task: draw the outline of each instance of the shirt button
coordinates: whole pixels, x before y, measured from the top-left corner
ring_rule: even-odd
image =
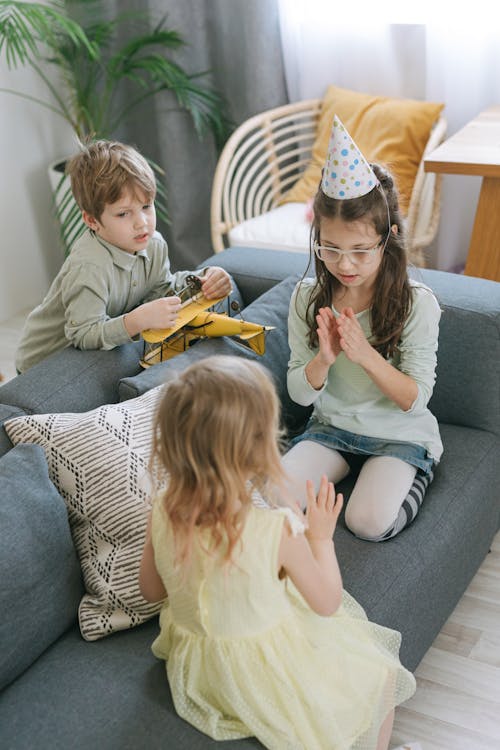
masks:
[[[137,286],[137,281],[134,280],[132,283],[132,284],[134,287]]]

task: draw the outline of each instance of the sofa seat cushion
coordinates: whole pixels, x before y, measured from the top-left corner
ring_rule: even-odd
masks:
[[[64,502],[49,478],[44,452],[41,447],[34,445],[18,445],[0,459],[0,485],[2,489],[0,500],[0,613],[0,690],[22,672],[76,620],[78,606],[83,590],[80,569],[71,536]]]
[[[260,356],[242,346],[234,340],[224,337],[217,339],[206,339],[198,341],[187,351],[165,362],[157,364],[138,375],[122,379],[119,386],[120,398],[124,400],[136,397],[161,384],[167,382],[183,371],[193,361],[217,354],[228,354],[241,356],[259,361],[271,371],[280,399],[284,426],[291,435],[303,429],[312,409],[302,407],[292,401],[288,393],[286,382],[286,376],[289,354],[287,321],[290,299],[299,277],[291,276],[269,290],[242,311],[242,316],[245,320],[276,327],[267,333],[265,354]]]
[[[156,406],[161,394],[161,388],[157,388],[134,400],[121,404],[105,405],[89,412],[33,415],[11,419],[4,426],[13,443],[33,442],[43,447],[48,464],[50,476],[66,503],[72,534],[81,564],[86,591],[79,605],[79,618],[82,635],[90,641],[118,630],[135,626],[159,611],[160,603],[150,604],[143,599],[139,590],[139,567],[145,536],[149,500],[152,488],[148,473],[152,436],[152,425]]]
[[[432,643],[486,555],[500,522],[500,486],[498,468],[500,438],[486,431],[456,425],[440,424],[444,452],[415,521],[395,537],[386,542],[372,543],[355,538],[345,525],[343,513],[336,531],[335,544],[345,587],[365,608],[370,619],[402,632],[401,660],[411,671],[415,668]],[[348,497],[353,481],[351,477],[338,486]]]
[[[307,204],[300,202],[291,202],[275,208],[258,216],[244,221],[230,229],[228,236],[230,244],[234,246],[245,246],[305,253],[309,253],[311,223],[308,217]]]
[[[218,743],[198,731],[177,715],[173,705],[163,662],[154,658],[150,647],[159,631],[157,618],[131,630],[115,633],[112,637],[91,643],[82,640],[77,627],[67,632],[24,674],[0,694],[0,719],[2,746],[6,750],[27,750],[33,748],[44,750],[149,750],[255,750],[263,746],[254,738]]]

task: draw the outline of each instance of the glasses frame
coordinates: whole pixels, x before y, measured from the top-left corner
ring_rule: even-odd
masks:
[[[315,239],[313,242],[313,249],[317,258],[323,262],[330,262],[335,264],[340,262],[342,256],[349,256],[349,259],[353,265],[357,265],[370,262],[383,243],[384,249],[387,243],[388,236],[385,241],[381,240],[374,246],[365,250],[354,250],[348,251],[333,247],[329,247],[321,245]],[[330,260],[326,260],[320,256],[322,249],[328,253],[336,253],[338,257]],[[363,253],[364,261],[356,260],[355,256]]]

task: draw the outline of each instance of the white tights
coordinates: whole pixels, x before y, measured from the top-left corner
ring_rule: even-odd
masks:
[[[366,539],[378,539],[395,523],[402,505],[415,479],[416,467],[412,466],[401,459],[389,456],[370,456],[363,464],[345,510],[345,523],[356,536]],[[321,476],[325,473],[330,481],[337,483],[349,474],[349,466],[339,452],[312,441],[304,440],[294,446],[284,455],[282,460],[289,479],[287,486],[287,499],[294,498],[304,510],[306,503],[306,479],[312,479],[317,491]]]

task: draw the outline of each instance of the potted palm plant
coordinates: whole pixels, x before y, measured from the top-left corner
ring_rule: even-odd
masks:
[[[0,0],[0,55],[4,55],[9,69],[28,65],[40,79],[48,96],[47,100],[4,87],[0,91],[24,97],[57,113],[69,123],[79,141],[97,138],[113,138],[126,118],[147,99],[165,91],[170,91],[179,105],[190,113],[196,131],[200,137],[212,131],[218,148],[222,146],[229,132],[229,123],[225,116],[222,99],[203,79],[205,73],[189,73],[171,59],[171,54],[186,43],[178,32],[167,27],[165,17],[154,24],[146,12],[119,12],[110,17],[104,0],[49,0],[45,3],[13,0]],[[83,229],[79,212],[73,201],[62,163],[54,166],[59,173],[55,186],[56,212],[60,222],[63,244],[67,250]],[[149,159],[158,176],[158,215],[168,222],[165,187],[161,179],[162,169]]]

